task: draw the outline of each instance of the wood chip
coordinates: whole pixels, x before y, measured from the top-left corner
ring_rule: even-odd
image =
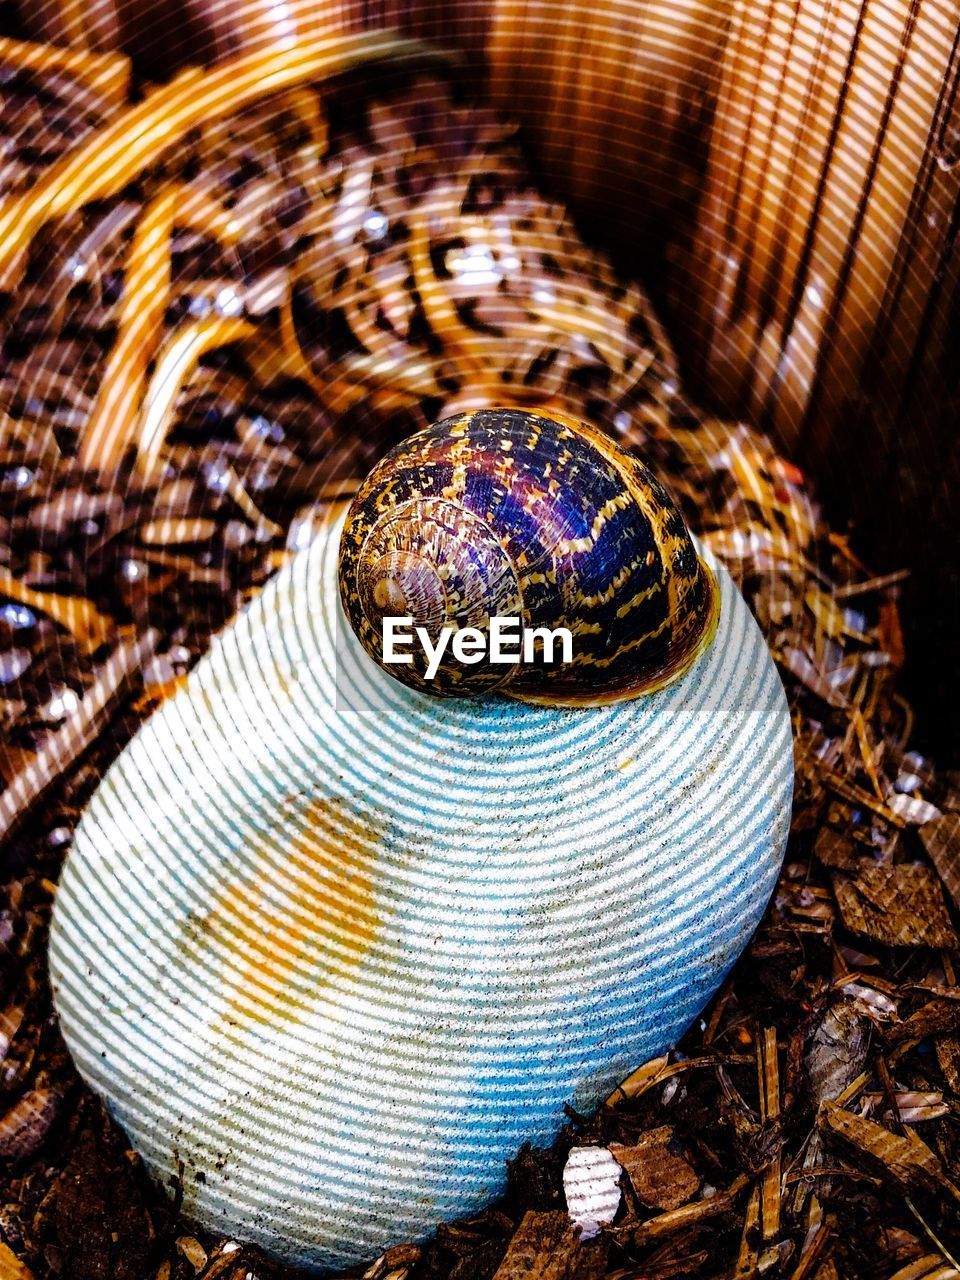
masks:
[[[902,1022],[889,1026],[885,1031],[885,1039],[887,1044],[892,1046],[912,1040],[919,1040],[929,1036],[944,1035],[960,1029],[960,1000],[935,999],[928,1002]]]
[[[904,1124],[916,1124],[940,1118],[950,1113],[950,1108],[944,1101],[943,1093],[939,1091],[898,1090],[893,1093],[892,1099],[900,1120]],[[883,1110],[888,1104],[888,1095],[880,1093],[868,1094],[863,1095],[874,1109]]]
[[[207,1264],[208,1259],[206,1251],[197,1239],[191,1236],[180,1236],[176,1242],[178,1250],[193,1268],[198,1274]]]
[[[0,1160],[13,1163],[24,1159],[38,1150],[56,1118],[62,1096],[59,1090],[48,1088],[37,1088],[27,1091],[0,1119]]]
[[[905,822],[915,826],[922,826],[932,823],[942,816],[938,808],[925,800],[907,795],[894,793],[889,796],[887,802],[889,809]]]
[[[757,1041],[759,1086],[762,1122],[772,1124],[779,1120],[780,1112],[780,1091],[777,1034],[775,1027],[767,1027]],[[763,1237],[766,1244],[771,1245],[776,1241],[780,1231],[781,1187],[781,1160],[778,1146],[761,1178],[761,1222]]]
[[[835,869],[853,871],[857,869],[862,857],[855,844],[847,835],[830,827],[824,827],[817,834],[814,844],[814,853],[823,865]]]
[[[619,1101],[640,1096],[648,1088],[665,1077],[669,1064],[669,1055],[662,1055],[643,1064],[631,1073],[606,1099],[605,1106],[616,1106]]]
[[[860,1075],[867,1060],[870,1023],[849,1003],[842,1001],[832,1006],[825,1012],[810,1041],[805,1058],[805,1065],[810,1085],[810,1095],[815,1107],[822,1102],[836,1099]]]
[[[636,1227],[627,1224],[622,1228],[614,1228],[616,1234],[622,1231],[636,1249],[654,1242],[672,1236],[727,1212],[735,1205],[739,1196],[751,1181],[747,1175],[740,1175],[723,1191],[652,1218]]]
[[[0,570],[0,596],[21,602],[31,608],[44,613],[71,632],[79,644],[88,652],[94,652],[111,639],[116,633],[116,625],[112,619],[98,611],[90,601],[76,596],[68,596],[34,590],[5,570]]]
[[[853,879],[837,877],[834,882],[834,892],[845,926],[853,932],[891,946],[925,946],[954,949],[960,944],[949,915],[938,877],[929,869],[920,865],[874,866],[864,865]]]
[[[644,1206],[664,1211],[675,1209],[691,1200],[699,1192],[701,1180],[682,1153],[677,1151],[673,1129],[666,1124],[643,1133],[635,1146],[612,1144],[609,1151],[626,1171],[636,1196]]]
[[[942,1254],[929,1253],[908,1263],[890,1276],[888,1280],[960,1280],[960,1272],[950,1264],[945,1263]]]
[[[620,1167],[608,1148],[597,1146],[582,1146],[571,1149],[563,1173],[563,1185],[569,1217],[579,1226],[582,1240],[590,1239],[597,1235],[601,1227],[613,1221],[621,1203],[620,1180],[623,1174]]]
[[[33,1272],[17,1258],[6,1244],[0,1242],[0,1280],[34,1280]]]
[[[928,855],[957,907],[960,908],[960,814],[950,813],[920,827],[919,834]]]
[[[939,1157],[911,1128],[903,1136],[893,1133],[879,1124],[828,1102],[820,1109],[819,1126],[843,1146],[855,1150],[883,1178],[904,1190],[948,1191],[959,1201],[960,1192],[947,1177]]]
[[[814,1274],[814,1280],[840,1280],[839,1274],[833,1260],[829,1260],[822,1262]]]
[[[185,519],[164,519],[150,522],[142,526],[139,532],[140,539],[144,544],[165,546],[198,543],[209,541],[218,531],[219,526],[214,520],[202,518]]]
[[[949,1035],[940,1037],[936,1040],[935,1045],[937,1060],[945,1080],[954,1093],[960,1093],[960,1036]]]
[[[389,1247],[363,1274],[362,1280],[386,1280],[391,1276],[406,1275],[409,1270],[419,1259],[421,1250],[418,1245],[405,1244]]]
[[[753,1190],[747,1202],[737,1262],[731,1280],[755,1280],[758,1273],[759,1251],[761,1236],[759,1228],[761,1188],[758,1183]]]
[[[495,1275],[493,1280],[588,1280],[601,1275],[607,1249],[602,1239],[589,1244],[581,1242],[578,1229],[563,1211],[534,1212],[528,1211],[521,1222]]]

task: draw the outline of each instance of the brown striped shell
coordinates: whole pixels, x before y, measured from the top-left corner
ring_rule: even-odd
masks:
[[[382,662],[384,616],[409,617],[436,641],[443,626],[489,631],[492,616],[518,617],[523,628],[569,628],[573,638],[572,662],[495,664],[484,657],[469,664],[456,661],[449,645],[433,680],[425,680],[426,658],[418,643],[404,649],[414,661],[384,668],[408,685],[445,697],[500,691],[526,701],[562,706],[601,705],[659,689],[684,674],[711,642],[718,622],[719,593],[711,570],[701,561],[675,502],[649,470],[594,427],[521,409],[486,409],[449,418],[405,440],[380,462],[358,491],[348,514],[340,546],[340,595],[349,622],[369,655]]]

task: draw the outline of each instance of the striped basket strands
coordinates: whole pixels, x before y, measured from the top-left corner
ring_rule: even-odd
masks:
[[[772,1],[738,4],[721,68],[721,89],[701,203],[693,274],[700,283],[700,331],[712,384],[727,402],[748,405],[788,446],[804,442],[807,457],[837,470],[865,444],[849,428],[850,408],[863,396],[898,405],[910,366],[929,342],[929,306],[936,278],[949,269],[957,191],[946,141],[956,88],[956,36],[960,7],[952,0],[833,0],[829,3]]]

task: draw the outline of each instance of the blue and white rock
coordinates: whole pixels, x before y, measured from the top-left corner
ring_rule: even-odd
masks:
[[[333,525],[277,576],[111,767],[79,825],[58,893],[51,938],[51,975],[64,1035],[84,1077],[103,1096],[152,1170],[166,1182],[184,1165],[184,1207],[197,1221],[256,1242],[278,1257],[319,1267],[347,1265],[483,1205],[503,1187],[506,1162],[524,1141],[548,1143],[563,1120],[563,1103],[589,1109],[633,1068],[675,1041],[718,985],[754,929],[774,884],[787,834],[793,775],[790,725],[784,694],[761,635],[729,576],[720,568],[721,616],[716,641],[680,682],[649,697],[597,710],[555,710],[502,699],[440,701],[401,686],[370,661],[341,619],[336,577],[338,525]]]

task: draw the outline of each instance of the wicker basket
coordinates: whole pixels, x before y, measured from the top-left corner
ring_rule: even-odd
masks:
[[[758,421],[814,473],[837,518],[854,517],[864,550],[883,568],[913,567],[914,646],[931,708],[955,676],[949,654],[958,625],[958,579],[938,550],[958,543],[952,488],[960,476],[960,450],[956,444],[958,274],[957,236],[960,127],[956,101],[959,0],[477,0],[144,0],[21,0],[21,22],[37,38],[101,49],[124,47],[154,76],[185,60],[210,59],[277,40],[362,27],[392,27],[463,50],[485,78],[496,102],[524,123],[545,183],[579,212],[585,229],[658,288],[671,315],[686,378],[701,397]]]

